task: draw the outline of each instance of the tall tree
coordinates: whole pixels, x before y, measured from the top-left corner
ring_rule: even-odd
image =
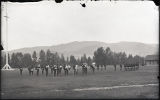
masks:
[[[69,57],[67,57],[66,64],[69,64]]]
[[[70,57],[70,65],[73,66],[77,64],[77,62],[74,56],[72,54]]]
[[[11,63],[11,58],[9,52],[8,54],[8,60],[9,66]]]
[[[26,53],[26,55],[25,53],[22,59],[22,60],[24,67],[31,67],[32,61],[31,55],[28,53]]]
[[[61,60],[60,57],[57,52],[55,54],[54,52],[51,58],[52,58],[52,60],[53,64],[60,65]]]
[[[77,64],[80,65],[81,65],[81,61],[79,57],[77,60]]]
[[[16,55],[17,54],[13,53],[11,55],[11,62],[10,66],[14,68],[17,66],[18,58],[17,60]]]
[[[95,61],[97,65],[102,65],[100,66],[105,65],[106,60],[105,62],[106,59],[104,58],[106,58],[104,49],[102,48],[104,47],[101,47],[97,49],[94,53],[94,55]]]
[[[16,59],[18,60],[17,65],[17,67],[24,67],[22,62],[23,54],[20,52],[19,51],[16,55]]]
[[[87,62],[88,65],[91,65],[92,64],[92,60],[91,57],[88,57]]]
[[[121,58],[121,64],[126,64],[127,56],[125,52],[123,52]]]
[[[50,65],[51,65],[51,61],[52,55],[50,50],[48,48],[46,55],[46,63]]]
[[[34,51],[32,55],[32,57],[34,60],[38,60],[37,59],[36,51]]]
[[[46,64],[45,59],[46,61],[45,57],[45,53],[44,50],[41,50],[39,54],[40,63],[41,67],[45,67]]]
[[[37,62],[37,58],[36,51],[34,51],[32,55],[32,59],[34,59],[32,61],[33,67],[36,67]]]
[[[5,55],[1,55],[1,69],[4,65],[5,67],[6,61],[6,56]]]
[[[85,53],[81,58],[81,63],[87,63],[87,58]]]
[[[112,56],[111,58],[112,54],[112,53],[109,47],[108,46],[105,50],[105,58],[104,56],[105,60],[105,65],[107,65],[111,64]]]
[[[136,56],[135,55],[133,59],[135,64],[142,64],[143,66],[144,62],[144,58],[137,55]]]
[[[64,55],[62,53],[60,59],[60,64],[64,66],[66,61],[65,60]]]
[[[127,64],[133,64],[134,63],[133,60],[134,62],[133,57],[130,53],[127,59]]]

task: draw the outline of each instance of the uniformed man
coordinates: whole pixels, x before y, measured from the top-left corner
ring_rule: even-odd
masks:
[[[35,68],[31,68],[31,75],[33,75],[34,69]]]
[[[37,71],[37,76],[39,76],[40,65],[38,65],[36,69]]]
[[[45,68],[46,74],[46,78],[48,76],[48,72],[49,66],[48,64]]]
[[[91,65],[91,67],[94,74],[95,71],[95,65],[94,61]]]
[[[41,67],[42,72],[42,76],[44,72],[44,67]]]
[[[54,76],[58,75],[57,74],[57,69],[58,71],[57,65],[54,65]]]
[[[19,71],[20,69],[20,75],[22,75],[23,68],[20,66]]]
[[[29,75],[31,75],[31,67],[28,67]]]
[[[120,64],[120,70],[122,70],[122,64]]]
[[[116,72],[116,64],[114,64],[114,68]]]

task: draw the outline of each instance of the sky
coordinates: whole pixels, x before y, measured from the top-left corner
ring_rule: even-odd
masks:
[[[97,2],[87,0],[85,9],[79,4],[86,1],[63,1],[62,3],[58,4],[53,1],[46,1],[27,3],[14,3],[8,2],[6,6],[6,3],[2,3],[2,41],[4,49],[12,50],[26,47],[43,46],[47,46],[56,45],[64,43],[67,43],[75,41],[99,41],[107,43],[114,43],[124,41],[135,42],[139,42],[153,44],[157,44],[159,43],[158,39],[159,35],[158,29],[159,25],[159,17],[158,7],[151,1],[107,1],[97,1]],[[7,8],[8,19],[7,32],[6,29],[6,21],[4,16],[6,15],[6,8]]]

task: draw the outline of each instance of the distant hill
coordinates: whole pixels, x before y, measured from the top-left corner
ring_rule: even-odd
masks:
[[[14,52],[31,53],[32,55],[33,51],[36,51],[39,55],[40,50],[43,49],[45,51],[47,51],[49,48],[51,52],[58,52],[60,54],[64,54],[65,57],[72,55],[76,56],[74,57],[79,57],[83,55],[84,53],[88,56],[93,56],[94,51],[101,46],[107,48],[105,47],[110,47],[111,50],[115,52],[126,52],[126,54],[128,54],[144,56],[158,53],[158,44],[147,44],[136,42],[127,42],[111,43],[107,43],[95,41],[81,41],[83,42],[74,41],[69,43],[57,45],[51,46],[41,46],[25,48],[18,49],[10,51],[9,52],[10,54]]]

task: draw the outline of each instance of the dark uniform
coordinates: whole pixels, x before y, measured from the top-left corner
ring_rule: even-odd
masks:
[[[31,69],[32,68],[28,67],[29,75],[31,75]]]
[[[91,66],[93,73],[95,72],[95,68],[94,65],[91,65]]]
[[[116,70],[116,64],[114,64],[115,72]]]
[[[20,72],[20,75],[22,75],[23,68],[21,67],[19,68]]]
[[[44,67],[41,67],[42,72],[42,76],[44,72]]]
[[[34,70],[35,69],[31,68],[31,75],[33,75]]]
[[[97,65],[97,70],[99,70],[99,65]]]
[[[57,65],[54,65],[54,76],[56,76],[58,71],[56,70],[58,70]]]
[[[122,65],[120,63],[120,70],[122,70]]]
[[[54,66],[52,65],[50,66],[51,70],[51,74],[53,74],[54,68]]]
[[[46,75],[47,77],[48,75],[48,73],[49,65],[45,67]]]
[[[83,75],[87,75],[87,64],[86,63],[82,65],[82,73]]]
[[[60,65],[58,68],[58,74],[61,75],[62,66]]]
[[[67,64],[65,67],[65,76],[68,75],[69,68]]]
[[[38,67],[36,68],[37,72],[37,76],[39,76],[39,71],[40,67]]]

